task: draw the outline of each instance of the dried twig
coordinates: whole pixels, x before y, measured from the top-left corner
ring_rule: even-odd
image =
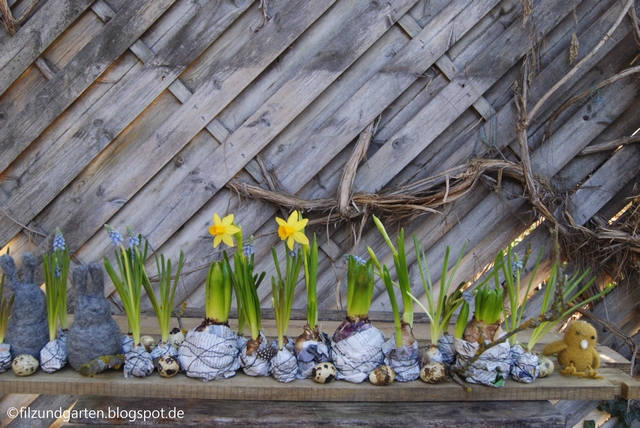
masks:
[[[378,120],[375,120],[364,129],[361,133],[351,156],[345,165],[338,189],[338,195],[337,199],[338,209],[341,214],[346,217],[349,215],[349,208],[351,201],[352,189],[355,179],[358,166],[360,162],[365,156],[371,140],[376,131]]]
[[[0,12],[2,16],[5,26],[10,35],[12,36],[19,30],[20,26],[18,22],[14,18],[7,2],[7,0],[0,0]]]
[[[591,59],[597,52],[611,37],[614,32],[618,27],[634,3],[634,0],[627,0],[622,12],[613,25],[593,50],[577,63],[575,67],[562,77],[552,88],[548,90],[529,112],[528,116],[529,120],[534,119],[539,111],[550,96],[573,77],[581,67]]]
[[[621,72],[603,81],[586,91],[572,98],[565,103],[553,113],[549,120],[546,131],[546,135],[549,136],[554,123],[561,113],[571,105],[580,100],[589,96],[593,96],[594,92],[598,91],[604,87],[614,83],[623,78],[636,73],[640,72],[640,66],[624,70]]]
[[[580,152],[579,155],[586,155],[596,153],[603,151],[611,150],[616,149],[621,146],[627,145],[635,143],[640,142],[640,134],[638,134],[633,136],[620,138],[612,141],[593,145],[587,147]]]

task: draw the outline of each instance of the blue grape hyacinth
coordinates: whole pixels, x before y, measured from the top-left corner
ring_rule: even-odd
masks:
[[[105,227],[109,236],[109,237],[114,245],[119,246],[123,243],[123,238],[121,234],[116,230],[107,224],[105,224]]]
[[[54,252],[58,250],[64,251],[66,247],[66,243],[64,238],[61,232],[58,228],[56,228],[54,237],[53,242],[53,250]]]

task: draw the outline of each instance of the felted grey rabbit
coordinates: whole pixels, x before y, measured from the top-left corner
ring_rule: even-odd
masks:
[[[5,335],[5,342],[11,345],[12,358],[22,354],[28,354],[38,359],[41,350],[49,340],[48,323],[45,293],[34,283],[34,279],[36,262],[34,256],[26,251],[22,256],[22,267],[24,275],[23,282],[18,281],[15,264],[13,258],[7,254],[0,257],[0,265],[9,283],[11,290],[14,294],[15,298]]]
[[[73,272],[73,279],[76,291],[76,305],[74,313],[74,321],[67,333],[67,344],[68,362],[75,370],[94,359],[102,356],[122,353],[120,329],[112,317],[110,306],[104,295],[104,274],[101,266],[95,262],[91,262],[88,270],[83,266],[76,267]],[[87,282],[87,272],[91,277],[93,287],[88,288]]]

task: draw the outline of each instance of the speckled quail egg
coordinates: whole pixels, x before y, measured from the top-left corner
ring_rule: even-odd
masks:
[[[443,382],[446,378],[446,373],[444,364],[440,362],[432,362],[424,365],[420,372],[420,379],[427,383],[433,384]]]
[[[156,343],[155,339],[151,336],[147,335],[140,337],[140,344],[144,347],[147,352],[151,352],[151,350],[155,347]]]
[[[17,356],[13,361],[12,366],[14,373],[18,376],[28,376],[34,373],[38,370],[39,366],[39,361],[31,355],[27,354],[22,354]]]
[[[178,349],[185,339],[185,337],[184,333],[181,329],[177,328],[173,328],[169,335],[168,342],[172,346],[176,349]]]
[[[179,362],[176,358],[171,356],[167,355],[160,357],[156,365],[157,370],[161,377],[169,378],[175,376],[179,371],[180,367]]]
[[[312,369],[311,373],[311,377],[315,382],[324,384],[332,382],[336,378],[337,372],[335,367],[332,363],[328,362],[323,362],[315,365]]]
[[[539,373],[538,377],[541,378],[546,377],[552,374],[555,368],[553,361],[547,357],[542,355],[538,355],[539,361],[538,365]]]
[[[369,378],[370,382],[375,385],[382,386],[388,385],[392,383],[395,379],[396,374],[394,369],[390,366],[386,365],[381,365],[375,369],[370,373]]]

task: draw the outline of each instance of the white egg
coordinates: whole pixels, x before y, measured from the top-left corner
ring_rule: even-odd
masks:
[[[12,366],[14,373],[18,376],[28,376],[36,372],[39,367],[39,363],[37,359],[32,356],[28,354],[17,355],[13,361]]]
[[[169,356],[162,356],[158,361],[156,365],[158,371],[161,377],[169,378],[175,376],[179,372],[180,366],[178,361],[175,357]]]
[[[174,328],[171,332],[168,339],[168,343],[172,345],[174,348],[178,349],[183,342],[185,338],[184,333],[178,328]]]
[[[382,386],[388,385],[392,383],[395,379],[396,374],[394,369],[390,366],[386,365],[381,365],[375,369],[370,373],[369,378],[370,382],[375,385]]]
[[[315,382],[324,384],[332,382],[336,378],[337,372],[335,367],[332,363],[328,362],[323,362],[315,365],[311,372],[311,377]]]
[[[538,355],[539,361],[538,367],[539,369],[539,373],[538,377],[543,378],[548,376],[552,374],[555,368],[553,361],[547,357],[542,355]]]
[[[443,382],[446,378],[446,373],[444,364],[440,362],[432,362],[424,365],[420,372],[420,379],[427,383],[433,384]]]

